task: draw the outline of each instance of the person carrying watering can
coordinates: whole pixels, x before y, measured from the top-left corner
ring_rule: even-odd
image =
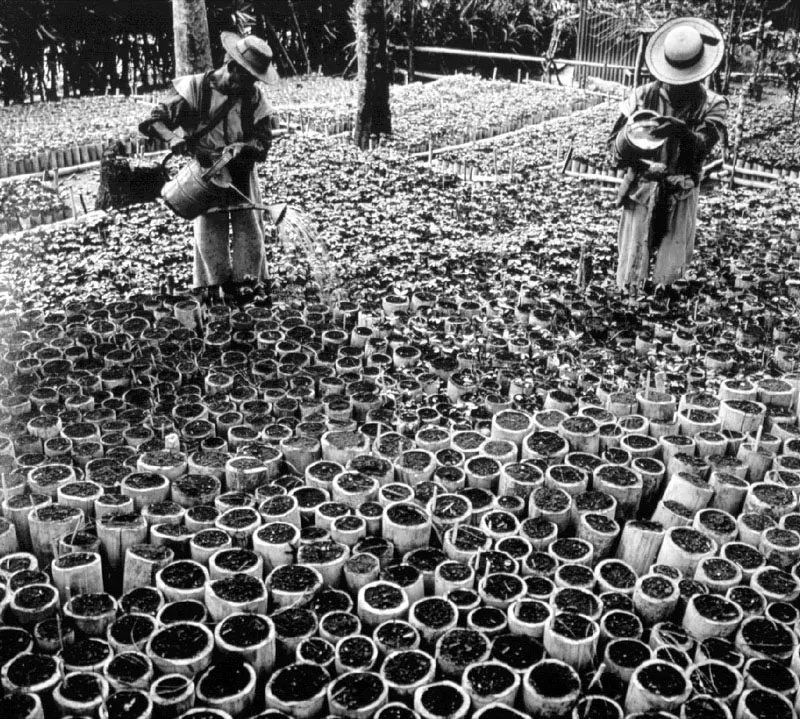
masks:
[[[263,90],[256,82],[273,83],[277,78],[272,63],[272,50],[266,42],[254,36],[241,37],[231,32],[223,32],[221,38],[226,54],[223,64],[217,70],[177,78],[173,82],[173,92],[154,108],[150,116],[140,124],[139,131],[145,136],[166,141],[173,155],[190,155],[204,168],[210,167],[225,150],[235,156],[224,169],[230,174],[229,182],[256,205],[262,204],[255,163],[264,161],[271,146],[271,110]],[[219,211],[200,214],[194,221],[193,287],[195,292],[207,302],[219,296],[220,291],[243,301],[259,291],[266,276],[263,219],[258,209],[237,209],[229,212]],[[242,196],[229,187],[223,207],[242,204]]]
[[[611,153],[618,166],[627,170],[617,199],[622,211],[618,234],[619,254],[616,279],[620,289],[634,292],[644,286],[653,261],[652,282],[657,287],[667,287],[683,276],[691,261],[694,249],[699,191],[703,164],[716,143],[727,138],[726,122],[727,100],[708,89],[703,81],[719,66],[724,54],[722,34],[714,24],[701,18],[688,17],[669,20],[654,31],[645,50],[646,64],[655,81],[638,88],[622,103],[621,112],[609,138]]]

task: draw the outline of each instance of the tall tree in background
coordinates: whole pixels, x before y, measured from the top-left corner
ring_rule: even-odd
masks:
[[[205,0],[172,0],[176,76],[181,76],[203,72],[212,68],[211,49]]]
[[[356,0],[356,16],[355,20],[356,48],[358,67],[358,101],[355,126],[355,139],[360,149],[366,149],[373,135],[391,134],[391,116],[389,102],[389,82],[386,26],[384,0]]]

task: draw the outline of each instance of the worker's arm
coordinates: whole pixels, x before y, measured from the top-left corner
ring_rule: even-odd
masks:
[[[187,101],[174,90],[173,93],[162,102],[157,104],[151,112],[150,116],[139,125],[139,132],[149,138],[162,140],[167,143],[172,151],[176,154],[182,154],[187,151],[185,139],[174,132],[187,120],[191,109]]]

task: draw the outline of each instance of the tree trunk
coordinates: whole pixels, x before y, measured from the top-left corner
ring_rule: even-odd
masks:
[[[389,82],[384,0],[357,0],[356,47],[358,62],[358,102],[355,126],[355,136],[358,146],[362,149],[368,149],[372,135],[391,134],[391,118],[389,102]]]
[[[176,64],[175,73],[180,76],[204,72],[212,68],[210,41],[205,0],[172,0],[174,41]]]

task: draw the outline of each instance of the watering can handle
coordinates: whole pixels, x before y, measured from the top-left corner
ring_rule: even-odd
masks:
[[[220,156],[210,167],[205,169],[203,179],[207,179],[215,174],[239,154],[239,152],[225,148],[222,152]],[[169,151],[162,160],[161,163],[162,168],[165,167],[168,161],[175,156],[173,152]]]

